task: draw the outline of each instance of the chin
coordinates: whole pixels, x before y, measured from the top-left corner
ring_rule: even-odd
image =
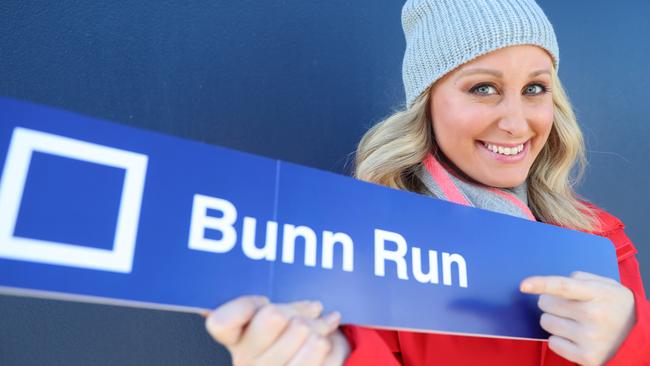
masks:
[[[519,174],[494,176],[493,174],[489,176],[478,177],[482,179],[474,179],[487,186],[498,188],[511,188],[516,187],[524,183],[527,177],[527,174]]]

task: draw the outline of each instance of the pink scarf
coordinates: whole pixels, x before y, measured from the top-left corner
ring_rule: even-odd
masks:
[[[423,168],[418,172],[418,176],[432,196],[456,203],[488,210],[535,221],[534,217],[527,204],[527,186],[525,182],[520,186],[509,189],[503,189],[474,184],[464,181],[453,174],[430,153],[426,157],[423,162]]]

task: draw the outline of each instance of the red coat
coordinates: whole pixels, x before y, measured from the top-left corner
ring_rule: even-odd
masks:
[[[388,365],[500,365],[539,365],[558,366],[575,364],[559,356],[549,349],[546,341],[530,341],[420,333],[404,331],[392,331],[378,330],[350,325],[341,327],[351,346],[352,352],[344,365],[348,366],[367,365],[379,366]],[[593,233],[610,239],[616,247],[621,283],[633,291],[635,298],[637,322],[615,355],[606,365],[650,365],[650,304],[646,298],[637,260],[635,256],[637,250],[624,232],[624,226],[620,220],[604,211],[596,209],[603,224],[602,229]]]

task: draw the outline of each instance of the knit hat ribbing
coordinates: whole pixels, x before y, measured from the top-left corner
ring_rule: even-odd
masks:
[[[540,7],[532,0],[408,0],[402,8],[402,25],[406,41],[406,49],[403,61],[402,74],[406,97],[406,104],[409,108],[417,97],[436,81],[457,67],[477,57],[500,48],[515,45],[529,44],[543,47],[552,57],[555,68],[559,68],[559,50],[555,34],[552,26]]]

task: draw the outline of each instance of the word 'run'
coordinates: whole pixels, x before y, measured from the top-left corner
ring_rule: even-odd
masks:
[[[235,225],[237,221],[237,209],[229,200],[196,194],[193,202],[188,246],[190,249],[218,253],[225,253],[231,251],[237,243],[238,235]],[[374,275],[385,277],[386,262],[394,262],[398,279],[409,280],[407,258],[409,249],[405,238],[400,234],[386,230],[374,229]],[[253,260],[276,261],[278,245],[278,222],[267,220],[264,246],[256,246],[255,239],[257,221],[254,217],[244,216],[242,225],[241,248],[245,256]],[[281,260],[285,263],[294,263],[296,240],[300,237],[304,243],[304,266],[317,267],[318,238],[314,230],[307,226],[297,226],[285,223],[282,227]],[[321,235],[321,267],[327,269],[334,268],[334,249],[337,244],[342,248],[342,269],[351,273],[354,269],[354,246],[352,238],[347,233],[324,230]],[[428,272],[423,271],[421,248],[411,247],[411,273],[414,279],[421,283],[439,284],[439,266],[438,251],[428,249]],[[458,276],[458,287],[468,287],[466,261],[461,255],[442,252],[442,284],[452,286],[452,265],[456,264]],[[205,237],[206,229],[218,231],[222,236],[218,239]],[[220,216],[209,216],[208,210],[220,212]],[[387,249],[387,242],[392,243],[393,250]]]

